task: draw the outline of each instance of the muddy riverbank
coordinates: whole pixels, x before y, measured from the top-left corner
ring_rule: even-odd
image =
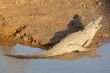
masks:
[[[33,46],[31,47],[48,48],[51,46],[57,43],[63,38],[69,34],[73,32],[76,32],[82,29],[82,26],[84,26],[93,20],[100,16],[103,16],[103,20],[101,23],[103,26],[103,28],[99,31],[94,39],[94,41],[93,45],[97,43],[98,44],[100,44],[100,39],[104,37],[110,37],[110,21],[109,23],[110,17],[110,13],[109,15],[110,9],[110,4],[109,6],[110,1],[108,0],[64,0],[66,1],[62,0],[27,0],[0,0],[0,35],[2,38],[6,38],[6,40],[10,39],[15,41],[15,42],[23,44]]]

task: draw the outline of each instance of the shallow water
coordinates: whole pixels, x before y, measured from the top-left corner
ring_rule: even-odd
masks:
[[[109,73],[110,71],[110,56],[109,58],[110,54],[110,40],[106,39],[102,42],[104,42],[104,45],[100,47],[96,50],[90,51],[92,52],[87,52],[75,54],[74,53],[68,54],[62,55],[64,56],[57,56],[52,58],[54,59],[42,59],[26,60],[22,60],[6,57],[5,58],[4,53],[22,54],[35,53],[41,53],[42,51],[43,50],[33,48],[28,46],[18,45],[20,44],[14,45],[16,44],[12,45],[13,44],[6,46],[8,45],[4,45],[0,44],[2,45],[0,50],[0,73],[74,73],[72,72],[79,73]]]

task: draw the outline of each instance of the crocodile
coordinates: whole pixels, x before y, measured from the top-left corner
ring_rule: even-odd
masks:
[[[40,54],[33,54],[21,55],[23,54],[19,55],[7,54],[5,54],[6,56],[20,59],[33,59],[46,58],[54,56],[61,55],[66,53],[75,52],[79,52],[88,51],[93,49],[95,48],[88,48],[88,47],[90,44],[92,40],[97,32],[102,26],[100,23],[102,19],[102,16],[100,17],[95,20],[91,22],[87,25],[85,26],[83,31],[80,30],[80,31],[73,33],[72,33],[66,37],[53,47],[49,50]]]

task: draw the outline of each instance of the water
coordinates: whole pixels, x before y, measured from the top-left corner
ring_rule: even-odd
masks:
[[[96,50],[90,51],[92,52],[87,52],[76,54],[70,53],[72,54],[68,54],[61,56],[53,57],[53,59],[42,59],[26,60],[22,60],[6,57],[5,58],[4,53],[8,53],[23,54],[37,53],[41,53],[42,51],[42,50],[34,48],[28,46],[18,45],[20,44],[15,45],[11,44],[11,46],[9,45],[7,46],[2,44],[0,51],[0,73],[109,73],[110,71],[110,41],[107,40],[109,39],[105,39],[104,41],[104,45],[100,47]]]

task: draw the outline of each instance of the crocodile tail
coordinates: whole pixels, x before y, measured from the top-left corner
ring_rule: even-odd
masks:
[[[37,59],[46,58],[46,56],[42,54],[38,55],[34,54],[36,55],[32,54],[34,55],[17,55],[5,54],[5,56],[6,56],[18,59]]]

